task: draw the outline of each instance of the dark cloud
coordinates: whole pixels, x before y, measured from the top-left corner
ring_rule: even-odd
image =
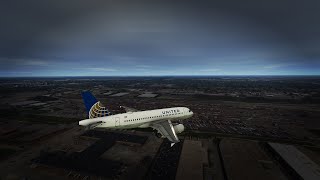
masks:
[[[238,1],[232,2],[232,5],[227,5],[229,1],[223,1],[219,6],[223,11],[240,15],[254,21],[254,23],[264,26],[268,30],[273,32],[284,41],[300,52],[302,56],[319,58],[320,54],[320,26],[318,18],[320,15],[320,1],[315,0],[301,1],[295,1],[283,0],[281,1]]]
[[[32,49],[33,42],[38,41],[46,32],[61,28],[78,19],[80,19],[95,11],[101,9],[106,2],[102,3],[103,2],[92,3],[88,1],[63,1],[59,0],[55,1],[40,0],[20,1],[15,0],[11,1],[0,1],[0,21],[1,25],[0,36],[1,40],[0,45],[0,55],[5,56],[19,56],[29,55],[33,52],[27,52]]]
[[[224,71],[232,73],[236,68],[240,69],[239,74],[250,71],[254,73],[278,73],[300,73],[299,65],[305,70],[309,67],[319,67],[320,47],[320,24],[317,19],[320,15],[320,4],[318,0],[300,1],[277,1],[273,0],[265,1],[248,0],[240,1],[220,1],[216,0],[208,1],[120,1],[87,1],[83,0],[65,1],[60,0],[50,1],[41,0],[17,1],[0,1],[0,51],[1,71],[11,71],[25,69],[29,71],[44,69],[39,75],[50,71],[58,73],[62,69],[67,72],[70,67],[75,67],[75,71],[83,70],[81,66],[87,66],[89,70],[106,71],[115,73],[128,68],[128,66],[139,66],[144,65],[149,68],[137,68],[146,72],[152,67],[157,71],[165,73],[165,64],[171,64],[171,68],[181,68],[181,73],[188,73],[188,66],[198,67],[199,72],[203,73]]]

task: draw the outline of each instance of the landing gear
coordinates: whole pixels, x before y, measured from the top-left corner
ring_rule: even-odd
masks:
[[[162,134],[158,132],[154,132],[156,137],[161,138],[162,136]]]

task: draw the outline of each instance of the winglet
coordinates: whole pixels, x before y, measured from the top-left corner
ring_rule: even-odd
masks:
[[[173,147],[175,144],[176,143],[171,143],[171,147]]]

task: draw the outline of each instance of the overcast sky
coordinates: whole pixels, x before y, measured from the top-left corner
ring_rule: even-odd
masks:
[[[33,0],[23,1],[10,0],[0,2],[0,76],[61,76],[162,75],[320,75],[320,0],[295,1],[271,0],[259,1],[255,0],[185,1],[165,1],[103,0],[105,1],[85,0],[54,0],[50,1],[42,0],[37,1]]]

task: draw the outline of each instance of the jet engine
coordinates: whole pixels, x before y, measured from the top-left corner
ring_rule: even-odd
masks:
[[[174,127],[173,128],[176,134],[182,133],[185,129],[183,124],[177,124],[172,126]],[[164,137],[161,133],[156,130],[154,132],[156,136],[156,137],[160,138],[164,138]]]
[[[178,125],[174,125],[173,127],[175,131],[176,134],[182,133],[185,129],[183,124],[176,124]]]

